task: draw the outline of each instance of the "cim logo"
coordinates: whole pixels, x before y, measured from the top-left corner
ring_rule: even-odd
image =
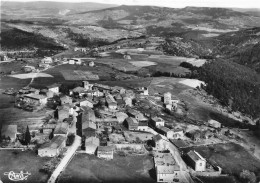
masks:
[[[32,174],[27,172],[25,173],[22,172],[24,171],[20,171],[20,173],[16,173],[13,171],[9,171],[11,172],[5,172],[4,175],[7,175],[9,179],[10,180],[14,181],[18,181],[27,180],[28,176]]]

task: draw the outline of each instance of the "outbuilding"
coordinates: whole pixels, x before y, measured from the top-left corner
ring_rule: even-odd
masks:
[[[51,157],[58,156],[62,150],[66,145],[66,137],[58,135],[59,136],[56,136],[49,142],[42,145],[38,150],[38,155],[42,157]]]

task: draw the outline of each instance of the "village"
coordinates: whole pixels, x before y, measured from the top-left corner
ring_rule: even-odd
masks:
[[[69,90],[69,95],[60,92],[60,84],[53,84],[45,87],[45,89],[37,89],[30,87],[24,87],[17,91],[14,107],[31,112],[46,110],[46,117],[43,124],[28,126],[26,132],[22,133],[17,131],[17,125],[3,125],[1,132],[2,148],[11,148],[35,149],[39,157],[61,157],[60,161],[56,164],[53,172],[49,165],[44,165],[44,171],[51,174],[48,182],[55,182],[60,173],[64,170],[69,162],[73,157],[75,153],[84,153],[97,156],[99,158],[112,161],[115,154],[122,156],[136,156],[139,154],[151,154],[154,159],[154,166],[157,182],[192,182],[191,175],[209,175],[216,176],[221,175],[221,167],[215,164],[211,164],[204,157],[194,150],[185,152],[180,149],[198,144],[203,145],[218,143],[223,142],[224,137],[230,134],[228,128],[222,128],[221,123],[214,120],[205,121],[200,128],[195,128],[193,124],[183,125],[175,125],[174,121],[164,120],[165,116],[173,113],[182,114],[185,112],[183,101],[174,96],[169,92],[152,95],[149,92],[149,87],[140,87],[129,89],[117,86],[110,86],[86,81],[82,81],[82,85]],[[147,102],[156,107],[148,112],[143,107]],[[90,68],[94,64],[92,60],[89,64]]]

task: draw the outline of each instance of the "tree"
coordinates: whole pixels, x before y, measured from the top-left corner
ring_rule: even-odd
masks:
[[[31,139],[30,130],[29,132],[29,128],[28,125],[25,133],[25,143],[26,145],[30,144]]]
[[[255,183],[256,181],[256,174],[255,176],[254,172],[250,172],[249,170],[243,170],[240,174],[239,176],[243,182],[248,183]]]

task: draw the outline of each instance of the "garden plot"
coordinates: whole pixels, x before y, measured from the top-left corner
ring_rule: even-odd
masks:
[[[24,74],[20,74],[10,75],[8,76],[20,79],[28,79],[32,78],[45,77],[54,77],[52,75],[44,73],[28,73]]]
[[[130,61],[130,63],[137,67],[149,67],[147,66],[157,65],[157,63],[150,61]]]
[[[201,84],[205,85],[206,84],[202,81],[195,79],[185,79],[180,81],[179,82],[179,83],[189,86],[193,88],[195,88],[199,86],[200,88]]]
[[[95,74],[94,74],[90,71],[73,70],[62,70],[60,71],[65,79],[66,80],[99,80],[99,76]]]
[[[152,139],[153,134],[145,132],[135,132],[125,131],[124,134],[126,141],[131,142],[144,142],[148,140]]]

